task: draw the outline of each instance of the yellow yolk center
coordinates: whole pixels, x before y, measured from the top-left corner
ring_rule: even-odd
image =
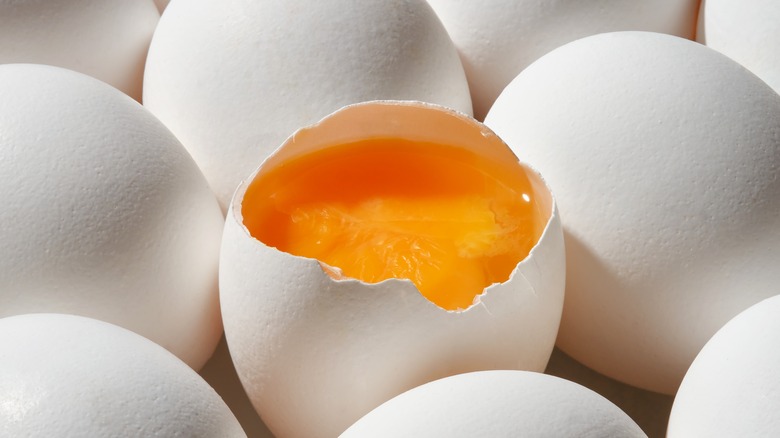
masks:
[[[467,150],[439,144],[422,144],[399,139],[377,138],[328,148],[298,157],[261,172],[248,188],[243,204],[244,224],[253,236],[268,245],[295,255],[314,258],[341,271],[326,270],[332,277],[357,279],[372,283],[392,278],[410,279],[426,298],[445,309],[452,310],[470,307],[476,295],[492,284],[506,281],[518,263],[526,257],[544,229],[546,213],[539,211],[529,180],[519,163],[497,163]]]

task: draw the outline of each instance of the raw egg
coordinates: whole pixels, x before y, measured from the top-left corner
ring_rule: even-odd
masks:
[[[149,45],[159,18],[158,11],[153,0],[74,0],[60,1],[38,0],[0,1],[0,64],[13,63],[32,63],[53,65],[77,71],[99,79],[117,88],[137,100],[141,98],[144,66]]]
[[[248,175],[295,129],[312,123],[345,105],[375,99],[406,99],[430,102],[450,107],[468,114],[472,112],[468,86],[462,66],[452,42],[435,14],[424,0],[391,0],[366,2],[361,0],[294,1],[246,0],[188,0],[169,4],[155,32],[147,62],[144,86],[144,104],[172,130],[190,152],[205,174],[223,209],[227,209],[231,196],[242,179]]]
[[[384,403],[360,419],[342,434],[340,438],[392,438],[399,437],[412,438],[439,437],[458,438],[493,437],[562,438],[605,437],[642,438],[647,435],[620,409],[602,396],[580,385],[557,377],[526,371],[495,370],[461,374],[434,381],[407,391]]]
[[[214,390],[188,366],[166,350],[143,337],[114,325],[79,316],[56,314],[29,314],[0,319],[0,435],[7,437],[112,437],[127,436],[150,437],[237,438],[246,436],[232,413]]]
[[[27,313],[48,312],[77,314],[103,320],[130,329],[164,346],[196,369],[203,365],[212,353],[222,332],[217,292],[218,255],[223,221],[217,201],[195,163],[172,134],[142,106],[115,89],[91,77],[61,68],[41,65],[10,64],[0,66],[0,205],[0,303],[0,317]]]
[[[486,117],[486,124],[545,176],[558,200],[566,234],[567,262],[567,292],[558,345],[573,358],[607,376],[652,391],[673,394],[696,353],[726,321],[749,306],[775,293],[774,285],[780,283],[780,130],[780,96],[746,69],[716,51],[686,39],[650,32],[619,32],[588,37],[560,47],[532,64],[506,88]]]
[[[497,368],[542,371],[551,353],[562,309],[564,278],[563,238],[553,198],[539,175],[521,162],[497,136],[470,117],[435,105],[410,102],[372,102],[345,107],[311,127],[296,132],[239,187],[227,216],[220,265],[221,302],[228,344],[239,376],[252,402],[272,432],[279,436],[335,436],[380,403],[419,384],[457,373]]]

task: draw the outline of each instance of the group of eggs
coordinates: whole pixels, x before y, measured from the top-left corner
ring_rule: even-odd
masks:
[[[197,373],[210,358],[224,330],[233,365],[252,404],[274,436],[646,436],[630,417],[606,399],[572,382],[543,374],[555,344],[585,366],[632,386],[675,396],[668,437],[780,435],[780,296],[780,174],[780,4],[772,0],[568,0],[564,1],[338,0],[316,2],[256,0],[25,0],[0,3],[0,369],[0,436],[246,436],[232,412]]]

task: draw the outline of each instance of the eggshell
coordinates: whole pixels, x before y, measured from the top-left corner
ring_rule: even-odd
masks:
[[[170,353],[147,339],[111,324],[78,316],[55,314],[29,314],[0,319],[0,435],[7,437],[89,436],[94,437],[129,436],[246,437],[238,422],[218,395],[190,368]]]
[[[691,361],[707,340],[735,314],[770,295],[780,279],[780,187],[780,97],[748,71],[717,52],[682,38],[643,32],[620,32],[584,38],[551,52],[524,71],[504,91],[488,115],[485,123],[544,175],[558,199],[564,224],[568,262],[566,300],[558,344],[566,353],[595,370],[626,383],[658,392],[674,393]]]
[[[461,374],[425,384],[404,393],[386,402],[362,418],[343,433],[340,438],[359,437],[471,437],[557,437],[561,438],[610,437],[646,437],[639,427],[622,411],[606,399],[587,388],[566,380],[544,374],[522,371],[497,370]]]
[[[666,33],[693,39],[699,0],[599,0],[595,1],[561,0],[550,2],[531,0],[489,0],[485,1],[451,0],[428,0],[444,24],[460,54],[469,83],[476,118],[483,119],[500,93],[512,79],[535,60],[557,47],[580,38],[604,32],[628,30],[640,30]]]
[[[220,297],[227,341],[239,376],[253,404],[271,431],[278,436],[335,436],[367,412],[399,393],[434,379],[469,371],[504,368],[543,371],[550,355],[559,323],[564,287],[564,253],[560,222],[552,197],[537,174],[528,169],[542,211],[549,212],[549,220],[540,239],[528,257],[520,263],[508,281],[488,287],[466,311],[446,311],[424,298],[409,280],[392,279],[371,285],[355,280],[334,280],[324,272],[318,261],[286,254],[251,237],[243,222],[241,206],[249,181],[242,183],[235,196],[225,226],[220,264]],[[362,139],[388,136],[456,146],[504,160],[517,160],[504,143],[484,126],[462,114],[424,103],[376,102],[345,107],[311,128],[300,130],[262,164],[258,172],[305,152]]]
[[[775,296],[758,303],[739,314],[718,331],[706,344],[696,358],[685,376],[675,399],[669,423],[668,437],[765,437],[780,436],[780,322],[780,296]]]
[[[157,342],[197,369],[211,356],[222,332],[217,293],[218,254],[223,220],[217,202],[194,162],[174,136],[141,105],[104,83],[72,71],[49,66],[16,64],[0,66],[0,207],[0,303],[0,316],[39,312],[73,313],[100,319],[128,328]]]
[[[780,4],[775,0],[750,0],[744,1],[704,0],[700,9],[696,40],[728,56],[746,67],[761,78],[777,92],[780,93],[780,24]]]
[[[188,0],[170,4],[155,33],[148,57],[144,88],[144,104],[171,129],[195,158],[225,210],[238,184],[296,129],[314,122],[345,105],[374,99],[407,99],[429,101],[471,114],[471,103],[466,79],[454,46],[440,22],[424,0],[392,0],[367,2],[359,0],[302,1],[238,0]]]
[[[110,84],[137,100],[141,99],[144,64],[147,52],[159,15],[153,0],[71,0],[65,1],[25,0],[0,2],[0,64],[11,63],[28,63],[47,64],[71,69],[94,77]]]

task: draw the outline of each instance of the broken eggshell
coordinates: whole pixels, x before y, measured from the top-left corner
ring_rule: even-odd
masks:
[[[409,280],[392,279],[373,284],[350,279],[336,280],[327,274],[317,260],[291,255],[268,246],[251,236],[243,222],[242,205],[246,190],[258,174],[289,159],[322,148],[368,138],[391,137],[456,146],[499,160],[518,160],[497,136],[472,118],[438,106],[416,102],[371,102],[344,107],[315,126],[298,131],[260,166],[256,173],[238,188],[227,216],[220,262],[221,303],[226,336],[238,374],[254,406],[275,436],[335,436],[379,404],[409,389],[432,380],[469,371],[496,369],[543,371],[551,353],[562,311],[565,267],[562,230],[554,200],[538,174],[524,166],[547,220],[543,233],[529,255],[518,264],[508,281],[488,287],[467,310],[446,311],[424,298]]]

